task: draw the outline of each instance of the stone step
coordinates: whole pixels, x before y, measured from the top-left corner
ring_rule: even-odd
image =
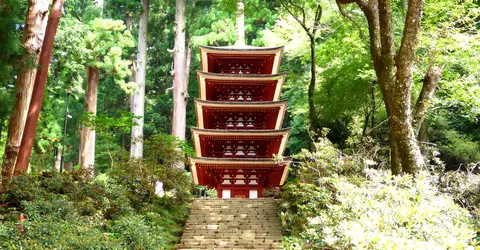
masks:
[[[209,249],[224,248],[243,248],[250,249],[265,248],[269,249],[281,247],[281,242],[262,242],[247,240],[230,241],[228,240],[212,240],[210,241],[208,240],[204,242],[183,242],[178,245],[178,249],[189,248],[205,248]]]
[[[209,221],[245,221],[249,220],[250,221],[254,220],[255,221],[270,221],[277,220],[278,222],[278,216],[276,215],[263,215],[259,214],[257,215],[253,215],[239,214],[231,216],[232,215],[225,215],[221,214],[223,215],[208,215],[204,216],[200,215],[193,215],[189,216],[189,220],[196,221],[196,220]]]
[[[273,224],[271,223],[279,224],[278,219],[278,217],[247,217],[243,218],[239,217],[238,218],[218,217],[208,217],[206,218],[190,217],[188,221],[197,223],[199,222],[206,223],[210,224],[211,223],[237,224],[246,224],[244,223],[253,224],[269,224],[267,223]]]
[[[204,226],[212,225],[210,227],[205,229],[210,229],[221,228],[219,229],[226,228],[224,229],[232,228],[244,230],[270,229],[274,229],[279,227],[281,225],[277,222],[270,222],[260,223],[256,222],[252,223],[233,223],[215,222],[213,225],[212,222],[187,222],[184,228],[201,229],[205,228]],[[198,227],[201,226],[203,227]]]
[[[280,223],[277,213],[277,204],[274,199],[264,198],[259,199],[197,199],[193,201],[191,212],[179,244],[176,248],[185,250],[190,249],[280,249],[282,238]]]
[[[256,237],[240,236],[236,235],[228,236],[217,236],[213,235],[211,236],[202,236],[182,237],[182,238],[180,242],[203,241],[202,240],[208,241],[206,240],[234,240],[232,241],[241,240],[253,240],[256,242],[281,242],[282,239],[281,236],[272,236]]]
[[[250,211],[254,212],[263,211],[276,211],[276,207],[260,207],[262,206],[257,207],[253,207],[253,208],[257,210],[252,210],[251,211],[252,207],[227,207],[228,208],[223,207],[205,206],[199,207],[201,206],[194,206],[193,205],[192,210],[201,211],[209,210],[214,211]]]
[[[277,235],[281,234],[281,230],[279,229],[267,229],[247,230],[241,230],[236,228],[218,229],[213,229],[215,230],[209,229],[193,229],[189,228],[184,231],[186,233],[207,234],[218,234],[233,233],[242,234],[247,233],[264,234],[264,233],[268,235]]]

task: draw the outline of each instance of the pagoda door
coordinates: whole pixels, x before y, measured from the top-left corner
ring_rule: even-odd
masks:
[[[232,198],[249,198],[249,190],[247,189],[233,189],[232,192]]]

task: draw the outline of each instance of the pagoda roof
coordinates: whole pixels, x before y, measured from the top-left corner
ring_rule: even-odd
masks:
[[[288,72],[281,72],[273,74],[235,74],[215,73],[198,70],[196,75],[204,75],[206,79],[207,78],[213,78],[217,77],[224,78],[238,78],[243,80],[244,79],[252,78],[257,79],[257,78],[264,79],[276,79],[282,77],[286,77],[288,74]]]
[[[233,111],[256,112],[260,111],[275,112],[276,117],[274,119],[273,123],[270,123],[271,129],[280,129],[282,125],[286,108],[288,101],[286,100],[279,101],[259,102],[237,102],[215,101],[210,101],[195,99],[195,104],[197,116],[197,123],[200,129],[206,128],[205,122],[209,122],[203,119],[213,119],[207,115],[209,113],[204,113],[203,108],[208,108],[221,111]],[[204,117],[205,114],[208,117]]]
[[[284,158],[280,161],[277,161],[273,159],[259,158],[247,158],[249,159],[241,158],[226,158],[204,157],[189,157],[189,161],[208,164],[208,163],[217,164],[225,164],[229,163],[236,164],[244,164],[248,165],[263,164],[272,164],[285,163],[289,163],[293,162],[293,158],[290,156],[286,157],[282,157]]]
[[[195,98],[194,102],[197,103],[202,106],[215,107],[227,107],[225,108],[234,107],[256,107],[260,108],[269,107],[277,107],[286,106],[288,102],[287,100],[272,101],[252,102],[237,102],[219,101],[215,101],[203,100],[196,98]]]
[[[236,130],[214,129],[203,129],[192,127],[191,130],[194,143],[195,153],[196,151],[197,156],[203,157],[207,156],[208,151],[204,151],[207,149],[202,147],[200,137],[205,137],[209,138],[208,140],[251,140],[259,139],[262,140],[268,140],[276,137],[280,137],[280,141],[278,143],[274,153],[270,153],[270,155],[274,154],[276,155],[283,156],[288,138],[291,129],[287,128],[275,130]]]
[[[279,72],[281,59],[284,48],[283,46],[275,47],[256,47],[244,46],[240,47],[228,46],[223,47],[203,46],[199,46],[202,70],[206,72],[215,72],[214,65],[219,65],[219,61],[227,60],[231,62],[237,62],[247,60],[260,60],[262,65],[261,74],[275,74]]]
[[[254,85],[258,85],[269,86],[272,90],[270,100],[273,101],[277,101],[280,99],[281,91],[287,75],[287,72],[283,72],[281,73],[268,75],[256,74],[223,74],[198,71],[197,74],[200,95],[200,99],[207,100],[208,95],[207,91],[211,91],[207,85],[207,81],[209,84],[238,85],[245,86]]]
[[[211,135],[232,136],[261,136],[282,135],[288,135],[291,129],[292,128],[286,128],[275,130],[236,130],[214,129],[204,129],[193,127],[192,126],[191,130],[193,134]]]
[[[247,46],[249,45],[241,46],[215,46],[199,45],[200,50],[211,51],[251,51],[255,52],[262,51],[272,51],[276,52],[279,51],[283,51],[284,47],[284,46],[269,47],[265,47]]]
[[[283,185],[286,179],[289,167],[293,161],[291,157],[286,157],[282,160],[278,161],[271,159],[249,159],[227,158],[196,157],[190,157],[189,159],[192,169],[191,168],[192,174],[195,184],[207,185],[208,180],[198,180],[200,179],[204,179],[206,178],[199,178],[199,175],[204,176],[198,173],[202,170],[198,169],[199,165],[205,168],[212,169],[239,170],[238,169],[246,170],[249,169],[259,170],[260,169],[281,170],[279,177],[281,178],[275,178],[277,183],[272,183],[272,186],[276,186]]]

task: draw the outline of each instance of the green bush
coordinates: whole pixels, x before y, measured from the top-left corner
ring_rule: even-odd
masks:
[[[464,123],[470,124],[462,119],[453,121],[448,119],[446,114],[442,112],[436,116],[432,123],[431,136],[432,142],[436,144],[440,153],[439,157],[447,164],[447,169],[456,169],[461,164],[467,164],[480,161],[480,145],[476,131],[472,130],[475,126],[469,126]]]
[[[420,173],[415,179],[408,175],[392,177],[387,170],[377,170],[369,168],[364,155],[343,155],[327,140],[323,138],[316,146],[317,152],[304,152],[296,156],[303,161],[295,171],[297,178],[283,188],[280,215],[283,228],[287,235],[284,239],[284,247],[288,249],[469,249],[474,249],[476,233],[469,212],[456,204],[451,195],[440,192],[436,185],[438,178],[428,173]]]
[[[463,135],[454,130],[448,130],[444,132],[446,142],[440,143],[440,151],[447,157],[453,158],[459,162],[463,163],[467,163],[480,161],[480,144],[474,141],[466,135]]]
[[[155,197],[155,186],[157,182],[162,182],[164,190],[173,195],[176,200],[186,201],[192,198],[191,193],[193,189],[191,178],[186,172],[176,166],[179,162],[183,162],[185,158],[183,154],[192,154],[192,150],[185,143],[180,141],[175,136],[159,134],[151,137],[149,140],[144,140],[145,152],[142,161],[131,161],[127,159],[113,163],[113,168],[109,171],[109,175],[118,183],[128,188],[131,194],[130,198],[135,199],[133,203],[139,203],[148,201]]]
[[[93,180],[88,173],[80,171],[68,173],[41,174],[35,173],[24,175],[14,178],[7,193],[0,197],[0,249],[174,249],[185,221],[188,216],[188,204],[192,189],[191,178],[184,172],[173,166],[174,163],[184,159],[183,152],[177,150],[179,142],[167,136],[159,136],[148,142],[145,161],[130,161],[128,157],[115,163],[110,171],[105,174],[97,175]],[[158,180],[163,182],[168,195],[164,197],[158,197],[155,193],[155,184]],[[23,222],[23,231],[19,233],[18,217],[22,213],[28,219]]]
[[[439,183],[439,187],[442,192],[450,194],[456,202],[466,209],[471,213],[473,222],[476,226],[477,230],[477,234],[480,238],[480,174],[474,172],[480,168],[480,164],[472,164],[464,171],[460,171],[460,170],[448,172],[441,176]]]

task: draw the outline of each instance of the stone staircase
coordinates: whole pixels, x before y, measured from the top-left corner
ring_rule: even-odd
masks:
[[[261,198],[259,199],[195,199],[192,205],[192,209],[179,244],[177,249],[280,249],[282,238],[279,219],[277,215],[277,205],[274,199],[268,198]]]

